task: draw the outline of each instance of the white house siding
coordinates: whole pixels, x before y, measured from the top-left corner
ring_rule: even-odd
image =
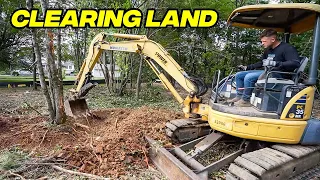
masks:
[[[102,64],[102,68],[101,70],[100,64],[97,63],[94,68],[92,72],[92,75],[95,77],[104,77],[103,72],[105,68]],[[115,66],[114,77],[117,78],[121,77],[120,76],[120,69],[116,64]],[[110,64],[107,64],[107,67],[110,72],[111,67],[110,69]],[[112,75],[110,74],[109,74],[110,76]]]
[[[71,61],[65,61],[67,62],[62,62],[62,64],[65,69],[66,76],[67,75],[68,75],[75,72],[75,67],[73,62]],[[103,72],[100,66],[101,65],[97,63],[94,67],[92,71],[92,75],[95,77],[102,78],[104,77]],[[120,76],[120,70],[119,66],[115,65],[115,70],[114,74],[115,78],[119,78]],[[46,62],[42,62],[45,73],[47,73],[48,67]],[[108,70],[110,70],[110,64],[107,64]],[[102,65],[103,70],[104,70],[104,66]],[[111,74],[110,75],[111,77]]]
[[[74,73],[75,70],[74,63],[70,61],[67,61],[62,63],[64,68],[65,68],[65,73],[68,75],[72,73]]]
[[[67,62],[62,62],[62,66],[64,67],[65,71],[66,74],[68,75],[75,72],[75,67],[73,62],[71,61],[65,61]],[[47,62],[43,61],[42,60],[42,64],[45,74],[47,74],[48,70],[48,66]]]

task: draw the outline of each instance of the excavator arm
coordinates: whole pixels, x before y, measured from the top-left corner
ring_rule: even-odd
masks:
[[[99,33],[93,40],[90,45],[88,54],[77,76],[77,86],[75,90],[73,90],[73,97],[80,98],[87,94],[81,92],[89,92],[85,89],[90,89],[95,85],[90,86],[86,86],[89,82],[91,76],[91,72],[98,61],[103,51],[119,51],[137,53],[143,56],[144,59],[161,81],[165,88],[169,90],[180,104],[184,104],[183,110],[186,117],[190,117],[192,103],[201,103],[201,97],[207,90],[206,86],[200,79],[191,77],[183,69],[171,56],[161,45],[153,41],[149,40],[146,36],[142,35],[116,34],[111,34]],[[184,100],[159,68],[159,66],[177,81],[189,94]],[[105,41],[107,36],[114,36],[112,37],[127,39],[126,41],[112,42]]]

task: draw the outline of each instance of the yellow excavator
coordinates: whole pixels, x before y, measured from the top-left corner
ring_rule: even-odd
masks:
[[[203,104],[201,96],[205,94],[207,90],[206,86],[201,79],[189,76],[161,45],[142,35],[112,34],[113,37],[125,39],[125,41],[113,42],[105,41],[108,34],[100,33],[91,42],[88,54],[77,77],[77,89],[70,90],[71,94],[65,104],[67,115],[75,117],[79,113],[87,112],[88,108],[84,97],[95,84],[91,83],[91,72],[94,66],[98,61],[103,51],[120,51],[137,53],[141,55],[159,78],[166,89],[170,90],[179,103],[183,104],[183,111],[186,119],[171,120],[166,125],[166,134],[175,140],[186,143],[167,150],[151,138],[145,137],[150,145],[149,156],[156,166],[170,179],[208,179],[210,173],[218,170],[225,166],[230,164],[226,174],[226,180],[243,179],[247,180],[256,179],[311,179],[316,175],[320,176],[320,120],[312,117],[313,102],[316,89],[320,44],[320,4],[288,3],[285,4],[275,4],[253,5],[241,7],[233,11],[228,20],[228,24],[239,27],[260,29],[271,28],[284,33],[284,41],[289,42],[290,34],[302,33],[313,29],[313,39],[308,78],[305,82],[301,80],[301,75],[308,62],[308,57],[301,57],[301,65],[293,73],[269,71],[266,67],[266,77],[257,81],[250,100],[252,107],[236,107],[231,104],[226,103],[225,99],[235,97],[235,88],[234,75],[230,75],[220,80],[218,73],[216,86],[212,90],[212,94],[209,104]],[[237,151],[209,165],[205,166],[196,159],[216,143],[221,140],[230,138],[243,141]],[[189,93],[187,97],[183,99],[164,74],[164,70],[171,76]],[[292,79],[282,79],[272,78],[272,73],[282,73],[291,75]]]

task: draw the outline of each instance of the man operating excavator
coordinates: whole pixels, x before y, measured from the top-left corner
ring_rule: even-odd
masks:
[[[265,29],[260,36],[261,42],[264,48],[266,49],[260,61],[254,64],[246,65],[248,66],[240,65],[239,64],[238,68],[243,71],[236,73],[235,78],[236,84],[237,96],[227,102],[234,103],[235,106],[244,107],[251,106],[250,102],[250,98],[254,87],[256,82],[261,74],[264,73],[264,70],[255,70],[266,66],[272,66],[272,71],[277,71],[292,72],[300,66],[300,59],[297,51],[294,47],[287,43],[279,41],[277,37],[277,32],[272,29]],[[279,74],[274,73],[271,77],[278,78],[289,78]],[[265,64],[271,62],[266,60],[270,60],[271,59],[274,64]]]

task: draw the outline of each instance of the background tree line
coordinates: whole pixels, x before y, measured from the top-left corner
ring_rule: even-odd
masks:
[[[39,70],[41,86],[46,96],[52,121],[58,123],[63,122],[64,116],[61,107],[63,101],[61,61],[73,61],[78,72],[88,50],[89,45],[93,37],[100,32],[113,33],[146,34],[148,38],[159,43],[167,49],[175,60],[191,75],[202,78],[209,84],[212,80],[215,71],[220,69],[226,75],[239,64],[250,64],[258,61],[263,51],[258,38],[261,31],[257,30],[236,28],[227,25],[226,21],[230,13],[236,8],[244,5],[269,3],[269,0],[179,0],[175,1],[167,0],[54,0],[28,0],[24,1],[14,0],[0,0],[0,73],[7,73],[16,68],[25,68],[36,71],[36,66]],[[13,11],[20,8],[36,8],[43,12],[48,8],[76,9],[89,8],[95,9],[120,8],[126,9],[133,8],[139,8],[144,14],[147,9],[157,9],[156,18],[161,19],[168,8],[186,9],[209,8],[215,9],[219,14],[218,24],[211,28],[135,28],[131,29],[123,28],[73,28],[69,27],[62,29],[14,29],[10,23],[10,17]],[[141,87],[141,82],[150,82],[157,77],[144,63],[139,55],[115,52],[106,52],[101,59],[101,66],[107,67],[106,64],[110,64],[104,73],[108,92],[119,95],[123,94],[126,88],[135,89],[138,98]],[[313,31],[307,33],[291,36],[291,42],[298,50],[302,56],[310,57]],[[45,82],[45,76],[42,70],[41,58],[49,63],[49,86]],[[280,2],[299,2],[320,4],[320,0],[280,0]],[[115,63],[120,67],[121,75],[121,81],[115,80]],[[114,38],[109,38],[108,41],[119,41]]]

